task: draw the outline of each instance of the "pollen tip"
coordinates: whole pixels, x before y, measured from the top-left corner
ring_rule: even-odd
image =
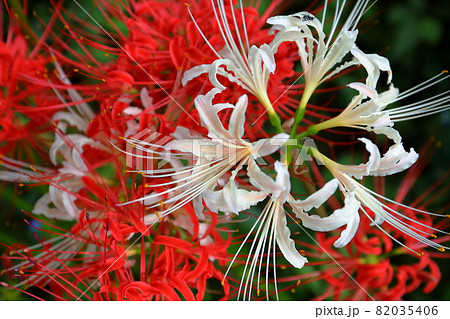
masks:
[[[443,70],[441,73],[445,74],[448,73],[448,70]]]
[[[225,284],[225,280],[224,278],[221,282],[221,285],[224,286]]]
[[[19,187],[23,187],[25,185],[23,183],[19,183],[18,185]]]
[[[184,3],[187,8],[190,8],[190,5],[186,2]]]
[[[443,252],[445,252],[445,248],[444,247],[440,247],[438,250],[438,251]]]
[[[257,296],[260,296],[260,289],[258,289],[257,292]]]
[[[450,215],[448,214],[444,216],[448,217],[446,218],[450,218]]]
[[[433,234],[430,234],[430,237],[435,238],[437,238],[437,236]]]
[[[289,291],[292,293],[295,293],[296,289],[295,291],[295,288],[293,288]]]
[[[283,270],[287,269],[288,268],[284,265],[282,265],[279,267]]]
[[[15,253],[15,251],[10,251],[9,254],[11,256],[13,256]]]

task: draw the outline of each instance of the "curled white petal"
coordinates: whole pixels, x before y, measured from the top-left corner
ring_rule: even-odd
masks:
[[[409,152],[406,152],[404,148],[402,143],[392,145],[389,149],[384,155],[380,162],[378,169],[373,172],[373,175],[378,176],[384,176],[393,174],[404,171],[413,165],[417,160],[419,156],[412,147]]]
[[[326,201],[331,197],[336,190],[340,182],[336,179],[332,179],[332,180],[328,182],[320,189],[314,193],[304,200],[295,200],[291,198],[289,201],[290,205],[293,207],[294,211],[299,212],[308,211],[314,208],[318,208]]]
[[[301,269],[308,260],[298,252],[295,246],[295,242],[290,238],[291,233],[287,225],[286,219],[286,215],[282,207],[277,207],[275,213],[275,223],[276,241],[283,255],[290,264],[299,269]],[[281,204],[275,203],[276,206]]]

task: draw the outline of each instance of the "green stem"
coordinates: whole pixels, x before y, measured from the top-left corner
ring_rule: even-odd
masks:
[[[281,120],[277,113],[269,113],[269,118],[270,122],[274,127],[277,131],[279,133],[284,133],[284,131],[281,124]]]
[[[294,138],[297,131],[298,125],[300,124],[304,117],[306,111],[306,107],[309,99],[309,97],[307,94],[303,94],[303,95],[298,108],[297,109],[294,117],[294,121],[290,134],[290,138]]]

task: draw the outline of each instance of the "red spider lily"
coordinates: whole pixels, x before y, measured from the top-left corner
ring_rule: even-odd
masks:
[[[52,76],[48,74],[45,66],[51,58],[38,54],[33,55],[29,54],[30,47],[27,42],[25,35],[21,33],[16,19],[10,19],[9,27],[5,40],[0,40],[0,84],[3,88],[0,93],[0,149],[0,155],[11,155],[19,159],[31,158],[32,150],[39,154],[43,155],[45,133],[51,130],[48,123],[55,110],[42,109],[37,112],[39,106],[54,103],[54,99],[49,98],[50,90],[47,83],[40,85],[35,82],[47,82]]]
[[[159,220],[156,214],[149,214],[140,203],[122,207],[115,205],[120,201],[119,197],[133,198],[147,192],[144,186],[135,189],[126,187],[119,164],[114,157],[105,162],[104,157],[95,157],[87,151],[82,154],[92,160],[89,172],[81,178],[82,188],[77,194],[64,187],[64,180],[49,176],[36,178],[76,197],[73,203],[80,211],[78,220],[69,231],[40,220],[35,220],[39,226],[30,225],[38,231],[36,238],[39,243],[31,247],[18,249],[11,246],[2,258],[5,266],[4,274],[20,279],[15,287],[20,290],[25,286],[37,287],[54,299],[138,300],[170,300],[179,299],[177,291],[187,300],[203,299],[207,283],[214,277],[218,284],[224,276],[217,267],[225,264],[229,240],[221,234],[216,215],[212,214],[210,223],[198,223],[193,210],[189,206],[176,212],[170,217]],[[116,165],[117,182],[113,184],[94,170],[101,165]],[[226,281],[219,296],[228,291],[228,285]],[[44,240],[40,239],[49,235],[50,239]]]
[[[36,237],[40,243],[31,247],[18,249],[10,247],[2,258],[5,268],[1,273],[18,279],[19,283],[13,287],[22,291],[24,287],[35,287],[43,293],[28,292],[38,298],[47,295],[51,299],[62,300],[179,300],[181,295],[184,300],[202,300],[209,281],[214,277],[219,284],[224,275],[217,269],[216,262],[223,263],[226,259],[227,240],[223,240],[217,230],[209,230],[208,241],[203,243],[201,238],[188,235],[178,226],[173,225],[171,221],[162,221],[152,235],[137,238],[131,237],[139,231],[132,226],[122,223],[118,223],[109,217],[100,220],[91,218],[86,214],[81,216],[79,222],[69,231],[57,228],[36,229],[53,235],[51,239],[42,242],[37,234]],[[222,292],[216,292],[220,296],[227,295],[228,285],[225,281]],[[163,233],[170,232],[170,237]]]

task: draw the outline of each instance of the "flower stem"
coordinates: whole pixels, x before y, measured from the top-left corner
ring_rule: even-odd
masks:
[[[267,95],[262,97],[261,96],[257,96],[260,101],[268,112],[270,122],[275,129],[276,129],[278,133],[285,133],[282,127],[280,118],[273,107]]]

